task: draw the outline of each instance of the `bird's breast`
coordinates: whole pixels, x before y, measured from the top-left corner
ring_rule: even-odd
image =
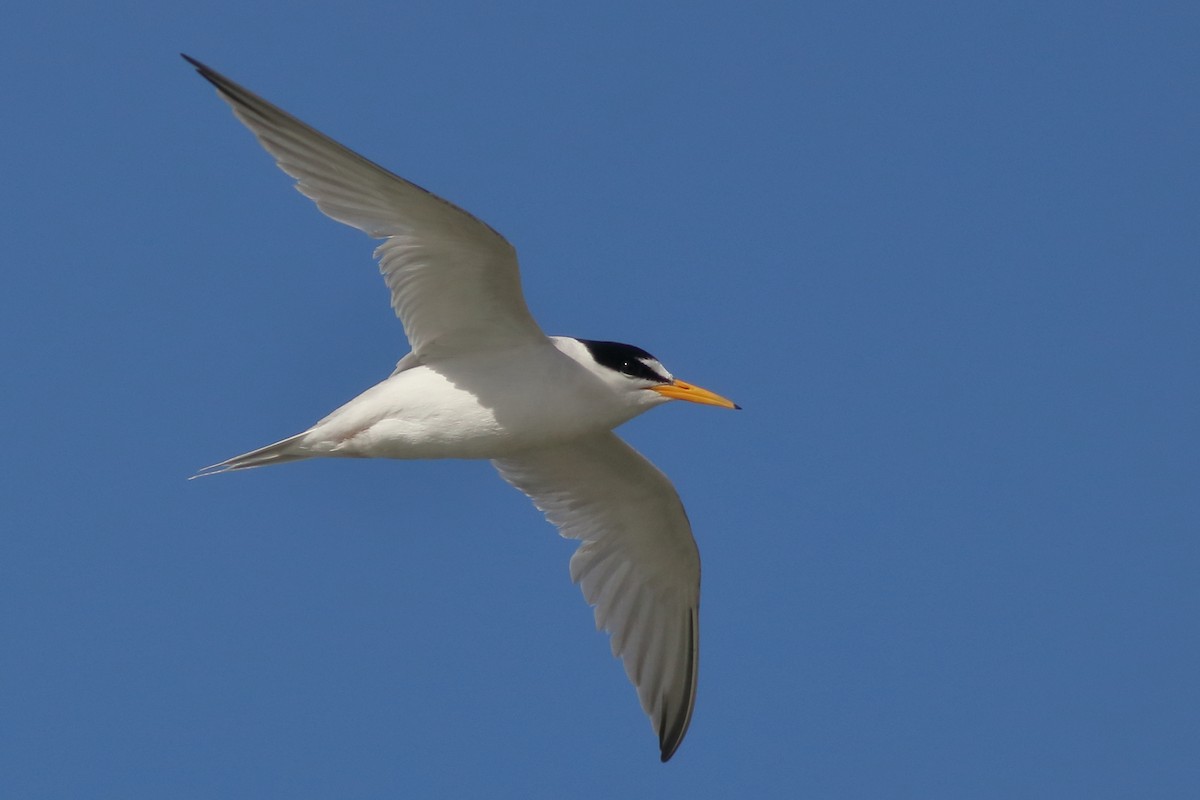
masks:
[[[603,383],[567,357],[548,347],[447,359],[407,369],[374,386],[332,413],[311,429],[305,443],[331,456],[403,458],[495,458],[613,428],[633,416]]]

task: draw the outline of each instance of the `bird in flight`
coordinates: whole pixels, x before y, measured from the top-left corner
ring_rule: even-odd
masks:
[[[680,497],[666,476],[612,432],[615,427],[654,407],[676,399],[734,409],[734,402],[676,378],[649,352],[628,344],[545,335],[531,315],[523,298],[515,249],[499,233],[464,210],[374,164],[196,60],[184,55],[308,198],[326,215],[384,241],[373,251],[412,349],[389,376],[295,436],[204,468],[195,477],[320,457],[489,459],[505,480],[527,495],[564,537],[581,541],[570,561],[570,574],[594,609],[597,627],[607,631],[659,739],[661,761],[670,760],[688,729],[696,699],[700,558]]]

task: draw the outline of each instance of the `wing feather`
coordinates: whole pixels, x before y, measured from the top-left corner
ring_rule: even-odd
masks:
[[[535,450],[492,462],[507,481],[526,494],[565,537],[582,541],[569,563],[572,579],[579,584],[588,603],[595,607],[596,626],[611,633],[611,646],[637,689],[641,705],[659,735],[662,760],[667,761],[679,746],[690,722],[695,699],[698,654],[699,556],[685,511],[669,479],[611,432],[553,447]]]
[[[331,218],[385,240],[374,252],[392,296],[392,303],[415,353],[424,357],[510,346],[545,338],[530,314],[522,294],[516,252],[500,234],[467,212],[358,155],[241,86],[195,60],[183,56],[209,81],[285,173],[296,179],[296,188]]]

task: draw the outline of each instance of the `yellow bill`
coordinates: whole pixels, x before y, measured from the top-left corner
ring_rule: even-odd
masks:
[[[727,399],[710,391],[680,380],[676,380],[667,384],[656,385],[648,388],[668,398],[682,400],[732,409],[741,409],[738,405]]]

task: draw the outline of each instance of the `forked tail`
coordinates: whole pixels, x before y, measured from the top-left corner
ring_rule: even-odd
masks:
[[[200,469],[191,479],[227,472],[306,459],[312,457],[312,453],[308,452],[301,443],[304,433],[300,433],[283,440]]]

